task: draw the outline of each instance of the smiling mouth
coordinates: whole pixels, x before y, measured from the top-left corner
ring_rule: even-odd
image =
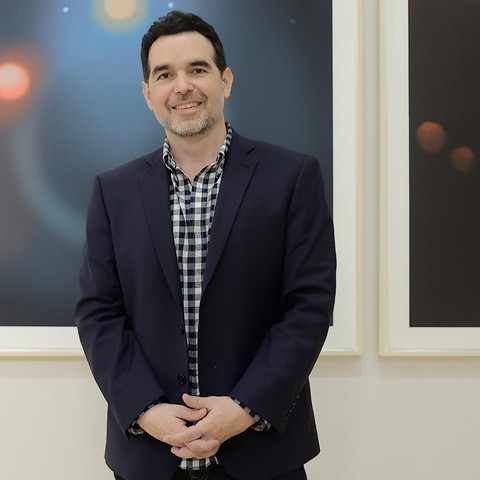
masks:
[[[185,110],[194,108],[200,105],[202,103],[200,102],[189,102],[191,103],[187,103],[179,105],[173,107],[173,109],[178,110]]]

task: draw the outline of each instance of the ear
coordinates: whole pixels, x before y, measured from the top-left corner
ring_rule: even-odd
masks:
[[[149,109],[153,111],[153,105],[150,94],[150,90],[147,82],[143,81],[142,82],[142,89],[143,95],[147,104],[149,108]]]
[[[227,67],[224,72],[222,76],[223,87],[224,95],[224,99],[228,99],[230,96],[234,78],[232,70],[228,67]]]

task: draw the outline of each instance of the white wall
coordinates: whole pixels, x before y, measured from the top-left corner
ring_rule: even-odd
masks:
[[[380,358],[377,353],[378,305],[378,155],[377,0],[364,0],[364,236],[365,250],[364,273],[364,351],[361,357],[322,357],[311,376],[317,420],[323,448],[323,453],[308,465],[310,480],[480,480],[480,358]],[[0,478],[6,480],[104,480],[112,478],[103,462],[105,404],[95,385],[84,360],[0,359]]]
[[[89,369],[84,360],[10,360],[1,359],[0,367],[0,479],[5,480],[114,480],[102,460],[105,434],[105,404],[92,379]]]

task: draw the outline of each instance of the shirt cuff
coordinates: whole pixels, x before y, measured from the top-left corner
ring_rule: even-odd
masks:
[[[245,410],[248,414],[252,416],[255,422],[250,428],[251,428],[256,431],[264,431],[268,430],[271,426],[271,425],[268,421],[263,419],[248,407],[238,400],[234,398],[232,400]]]
[[[144,410],[140,413],[136,420],[132,423],[128,429],[128,433],[133,436],[136,436],[141,435],[145,433],[145,430],[138,425],[138,421],[142,415],[146,413],[148,410],[157,405],[161,403],[162,403],[160,399],[158,399],[153,402]]]

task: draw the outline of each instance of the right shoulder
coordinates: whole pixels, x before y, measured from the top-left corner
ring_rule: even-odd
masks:
[[[119,181],[119,180],[131,178],[150,168],[159,162],[162,162],[163,147],[150,153],[137,158],[109,170],[103,172],[98,175],[100,181]]]

